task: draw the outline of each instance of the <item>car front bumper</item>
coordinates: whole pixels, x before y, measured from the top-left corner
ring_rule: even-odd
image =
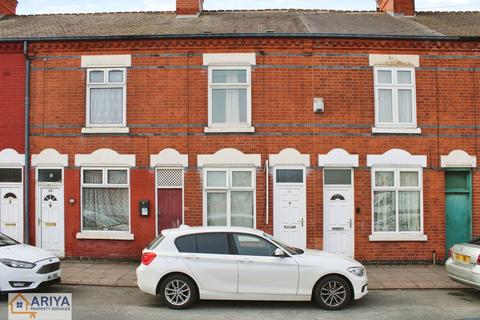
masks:
[[[358,300],[362,298],[368,294],[368,279],[365,275],[364,277],[350,277],[350,281],[353,287],[354,293],[354,300]]]
[[[6,267],[8,271],[4,274],[0,275],[0,292],[20,292],[38,289],[38,288],[61,282],[60,281],[61,277],[61,271],[60,269],[45,273],[37,273],[39,270],[52,262],[51,260],[37,262],[35,267],[32,269],[17,269]],[[57,263],[58,261],[52,261]]]
[[[445,264],[447,273],[452,280],[480,290],[480,265],[462,265],[454,262],[452,258],[449,258]]]

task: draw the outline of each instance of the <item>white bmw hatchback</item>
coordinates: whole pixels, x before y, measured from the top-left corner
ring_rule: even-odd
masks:
[[[60,282],[60,260],[52,254],[42,249],[27,245],[21,244],[5,235],[0,233],[0,293],[32,290],[42,286]]]
[[[166,230],[143,251],[141,264],[137,269],[137,280],[139,288],[147,294],[159,295],[170,308],[178,309],[190,307],[197,299],[212,300],[308,301],[314,301],[322,308],[332,310],[340,309],[346,306],[353,300],[363,298],[367,293],[367,279],[365,268],[358,262],[352,259],[320,251],[296,249],[283,244],[264,232],[252,229],[231,227],[192,227],[183,226],[179,228]]]

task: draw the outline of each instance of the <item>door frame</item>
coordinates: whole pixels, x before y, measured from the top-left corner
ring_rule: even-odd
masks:
[[[472,182],[473,170],[470,168],[445,168],[445,179],[448,172],[465,172],[468,174],[467,181],[469,198],[468,203],[468,207],[470,215],[470,224],[469,229],[470,239],[473,235],[473,187]],[[446,217],[447,213],[446,202],[447,194],[461,193],[463,194],[467,193],[463,190],[457,189],[449,189],[452,191],[447,191],[446,185],[444,185],[444,190],[445,198],[444,196],[445,220],[445,249],[448,256],[447,239],[447,228]]]
[[[185,188],[185,168],[182,166],[155,166],[154,170],[155,188],[155,203],[153,207],[154,211],[155,219],[155,232],[156,238],[159,234],[159,230],[158,225],[159,221],[158,206],[158,189],[182,189],[182,219],[181,224],[184,224],[185,218],[185,204],[184,200]],[[182,183],[181,187],[175,186],[159,186],[157,176],[159,169],[163,169],[170,170],[168,169],[178,170],[182,170]]]
[[[63,214],[63,225],[61,238],[62,246],[62,250],[59,255],[61,257],[65,257],[65,226],[66,228],[65,219],[65,207],[64,178],[64,167],[56,166],[37,166],[35,169],[35,226],[36,234],[35,238],[37,247],[42,248],[42,240],[41,236],[42,230],[42,226],[39,220],[42,214],[42,204],[41,189],[50,188],[55,189],[59,189],[61,194],[62,203],[61,204],[61,210]],[[42,169],[60,169],[62,176],[61,182],[38,182],[38,171]]]
[[[351,229],[352,237],[351,243],[352,251],[352,258],[355,257],[355,195],[354,176],[355,170],[351,167],[324,167],[322,173],[323,195],[323,248],[325,248],[325,240],[327,232],[326,219],[326,201],[326,191],[329,189],[350,189],[351,201],[350,199],[351,209],[351,213],[352,225]],[[330,185],[326,186],[325,181],[325,170],[343,170],[341,171],[350,170],[351,172],[351,185]]]
[[[306,175],[307,167],[304,165],[275,165],[272,167],[273,171],[273,229],[273,233],[275,237],[277,236],[276,231],[278,232],[277,223],[277,219],[279,212],[277,197],[278,197],[277,193],[279,186],[301,187],[303,199],[304,222],[304,230],[303,235],[305,239],[305,244],[307,247],[307,237],[308,233],[307,231],[308,227],[307,210],[307,203],[306,180]],[[277,169],[284,169],[303,170],[303,183],[282,183],[278,184],[276,181]]]
[[[24,188],[25,174],[25,170],[23,166],[0,166],[1,169],[21,169],[21,182],[4,182],[0,183],[0,189],[5,188],[18,188],[20,192],[21,197],[21,201],[19,201],[19,213],[20,217],[19,222],[21,226],[20,230],[21,232],[21,236],[20,238],[22,243],[25,243],[25,226],[27,222],[25,220],[25,200],[24,196],[25,191]],[[1,211],[0,214],[1,216]]]

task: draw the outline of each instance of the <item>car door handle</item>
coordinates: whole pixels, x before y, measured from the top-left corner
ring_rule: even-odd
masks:
[[[197,260],[200,258],[197,256],[184,256],[185,259],[192,260]]]
[[[239,261],[241,263],[249,264],[254,262],[251,260],[246,259],[242,259],[237,261]]]

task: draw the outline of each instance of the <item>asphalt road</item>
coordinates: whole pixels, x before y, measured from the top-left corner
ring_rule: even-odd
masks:
[[[432,319],[439,320],[443,319],[454,320],[459,319],[480,320],[480,292],[472,290],[405,290],[371,291],[367,297],[354,303],[346,310],[330,312],[319,309],[310,303],[288,302],[228,302],[202,301],[191,309],[178,311],[169,309],[160,305],[155,297],[145,295],[135,288],[94,287],[82,286],[54,286],[41,292],[61,292],[73,294],[73,320],[121,320],[125,319],[146,320],[152,319],[171,320],[190,320],[203,319],[207,320],[226,319],[232,320],[243,319],[253,320],[270,319],[280,320],[285,319],[320,319],[324,320],[333,319],[387,319],[391,320],[398,319]],[[7,296],[0,296],[0,319],[7,319]]]

